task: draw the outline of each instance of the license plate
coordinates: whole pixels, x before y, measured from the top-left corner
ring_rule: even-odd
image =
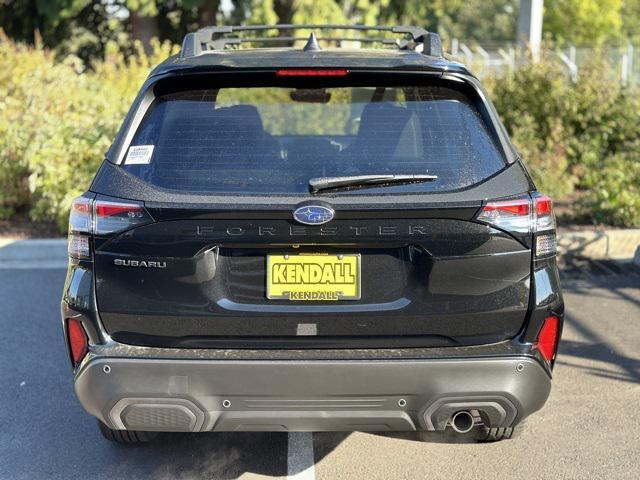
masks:
[[[301,254],[297,255],[267,255],[267,299],[282,299],[294,301],[323,301],[356,300],[361,298],[360,285],[360,254],[342,254],[338,255],[318,254]]]

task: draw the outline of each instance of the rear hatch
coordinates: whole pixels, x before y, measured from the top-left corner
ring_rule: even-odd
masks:
[[[113,339],[130,344],[192,348],[310,348],[448,346],[491,343],[515,336],[521,328],[527,314],[530,290],[531,251],[527,237],[519,237],[474,220],[486,199],[523,194],[531,187],[519,163],[508,164],[502,142],[485,105],[470,86],[417,75],[365,75],[339,70],[330,79],[261,73],[245,84],[241,77],[209,76],[181,82],[160,82],[153,87],[154,99],[123,154],[120,165],[106,161],[92,186],[97,201],[110,205],[133,202],[133,209],[102,209],[105,216],[114,213],[123,222],[95,233],[94,244],[97,302],[103,324]],[[357,184],[310,192],[309,179],[370,175],[427,175],[437,176],[435,180],[366,185]]]

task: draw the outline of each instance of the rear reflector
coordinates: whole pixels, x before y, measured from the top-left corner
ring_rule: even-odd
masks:
[[[281,77],[339,77],[348,75],[348,70],[344,69],[280,69],[276,71],[276,76]]]
[[[69,348],[74,367],[78,365],[88,352],[88,339],[80,321],[71,317],[70,319],[67,319],[67,333]]]
[[[545,319],[543,325],[538,335],[537,348],[546,361],[550,362],[554,359],[556,352],[558,342],[559,324],[559,318],[554,316],[550,316]]]

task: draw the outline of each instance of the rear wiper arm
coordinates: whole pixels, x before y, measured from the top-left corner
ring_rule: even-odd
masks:
[[[370,186],[380,186],[419,183],[435,181],[438,177],[436,175],[416,174],[400,174],[396,175],[390,174],[382,174],[380,175],[361,175],[311,178],[309,181],[310,192],[315,193],[320,191],[343,188],[364,188]]]

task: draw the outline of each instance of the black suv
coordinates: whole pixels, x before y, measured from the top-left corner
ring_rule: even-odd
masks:
[[[555,224],[550,198],[538,193],[482,87],[464,66],[444,58],[438,35],[414,27],[280,26],[209,27],[186,36],[180,53],[158,66],[145,82],[88,191],[74,201],[70,215],[69,268],[62,303],[62,318],[79,399],[108,439],[125,442],[147,441],[157,431],[311,431],[330,430],[411,431],[415,430],[468,432],[483,441],[510,437],[516,425],[543,406],[550,392],[552,368],[563,323],[563,303],[556,264]],[[388,48],[356,48],[355,42],[376,42]],[[347,29],[357,31],[351,38],[334,36]],[[274,28],[280,36],[255,36]]]

